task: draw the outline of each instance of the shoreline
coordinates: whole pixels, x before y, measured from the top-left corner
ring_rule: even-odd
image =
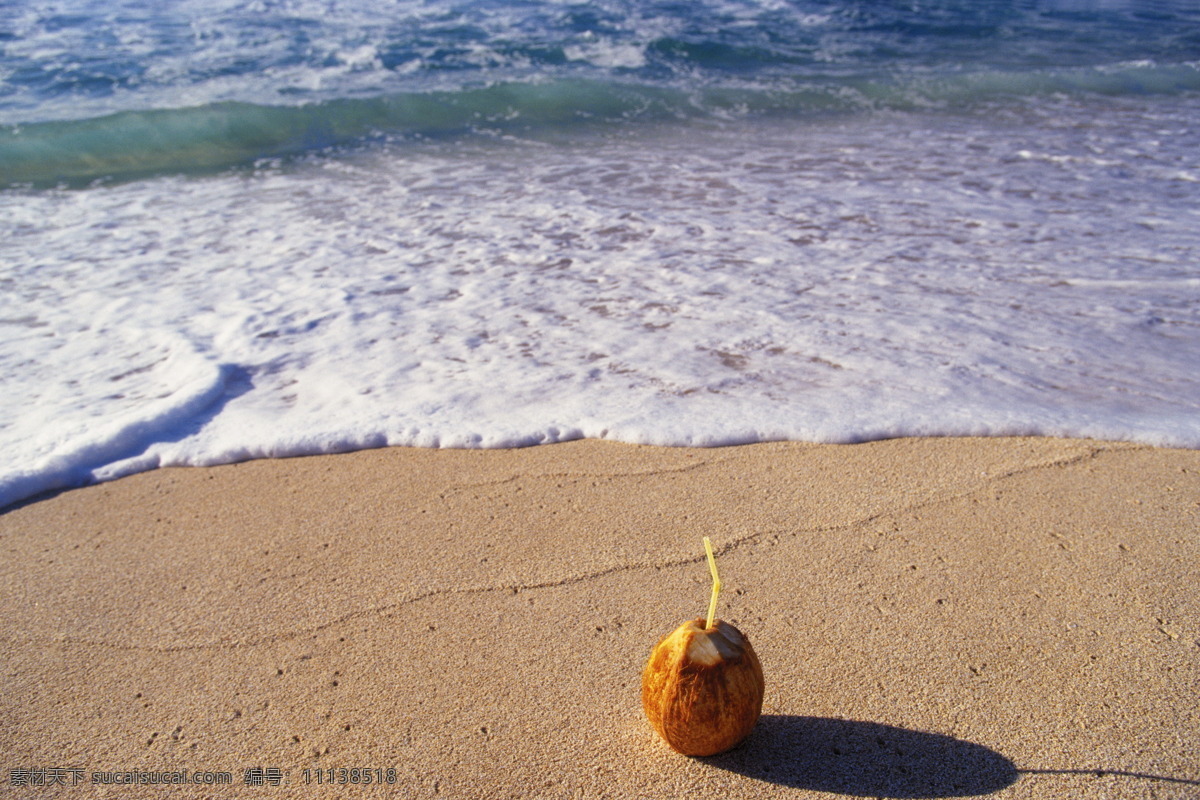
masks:
[[[933,438],[832,446],[785,442],[700,449],[655,447],[586,440],[511,450],[384,449],[197,468],[161,469],[21,503],[0,514],[3,692],[0,740],[13,768],[83,770],[79,785],[43,788],[38,797],[121,797],[91,774],[229,773],[232,787],[181,785],[170,796],[326,797],[343,769],[382,770],[372,782],[337,786],[346,796],[483,797],[992,796],[1006,798],[1200,795],[1200,765],[1191,740],[1200,723],[1200,600],[1194,586],[1200,555],[1200,452],[1087,440],[1027,438]],[[657,640],[708,605],[703,535],[712,537],[724,585],[717,614],[749,634],[766,674],[767,696],[759,726],[739,749],[706,760],[679,757],[654,736],[640,709],[640,670]]]

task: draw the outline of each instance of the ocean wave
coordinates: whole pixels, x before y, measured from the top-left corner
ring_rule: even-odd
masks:
[[[334,100],[289,106],[226,102],[193,107],[124,111],[95,118],[0,126],[0,187],[82,185],[101,179],[125,180],[154,175],[214,171],[270,159],[287,158],[382,140],[443,138],[481,134],[538,135],[585,127],[678,119],[715,119],[768,114],[804,116],[881,111],[966,110],[997,101],[1027,101],[1051,95],[1095,94],[1113,96],[1200,92],[1200,63],[1160,64],[1142,61],[1101,67],[1038,70],[935,73],[914,72],[903,76],[854,76],[788,83],[690,87],[581,80],[555,80]]]
[[[143,469],[384,446],[503,447],[589,436],[652,444],[705,446],[774,439],[847,442],[901,435],[1064,435],[1200,448],[1200,286],[1197,282],[1199,184],[1189,178],[1200,144],[1195,97],[1088,98],[1044,101],[1030,114],[890,113],[836,116],[801,126],[789,115],[721,124],[643,126],[634,134],[556,137],[558,142],[474,141],[362,148],[350,157],[307,159],[283,168],[126,182],[79,191],[0,191],[0,286],[12,310],[0,318],[0,370],[8,402],[0,404],[0,505],[47,489],[100,481]]]

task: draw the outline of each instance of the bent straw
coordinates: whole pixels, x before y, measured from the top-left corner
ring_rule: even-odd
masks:
[[[711,543],[709,537],[703,537],[703,541],[705,548],[708,562],[713,581],[712,590],[708,612],[706,626],[706,630],[711,629],[713,626],[717,600],[721,585],[716,566]]]

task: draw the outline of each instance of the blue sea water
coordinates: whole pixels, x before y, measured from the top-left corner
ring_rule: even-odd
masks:
[[[0,7],[0,507],[37,493],[171,464],[200,464],[391,445],[504,447],[591,436],[670,445],[712,445],[782,439],[846,442],[901,435],[1069,435],[1200,448],[1200,8],[1181,0],[938,0],[934,2],[447,0],[15,0]]]

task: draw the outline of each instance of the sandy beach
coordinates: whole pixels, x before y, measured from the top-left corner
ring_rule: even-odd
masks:
[[[847,446],[782,443],[708,449],[658,448],[594,441],[492,451],[391,449],[205,468],[162,469],[25,503],[0,514],[1,797],[356,798],[360,797],[807,798],[829,797],[1200,798],[1200,452],[1078,439],[895,439]],[[748,634],[762,662],[767,686],[762,718],[751,737],[735,751],[709,758],[683,758],[658,739],[641,713],[639,677],[653,645],[681,622],[705,613],[711,583],[700,537],[711,536],[724,583],[718,615]],[[114,784],[163,778],[216,781],[213,785]]]

